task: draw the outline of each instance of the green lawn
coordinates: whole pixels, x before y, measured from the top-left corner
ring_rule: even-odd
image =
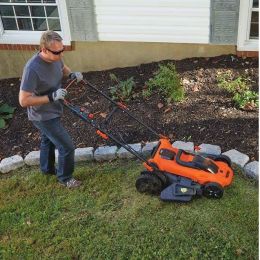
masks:
[[[140,194],[135,190],[135,180],[142,168],[139,162],[133,161],[118,161],[110,163],[91,163],[78,165],[74,175],[85,183],[82,188],[75,190],[68,190],[57,183],[55,177],[45,177],[40,174],[38,168],[29,168],[25,167],[8,175],[2,175],[0,181],[0,259],[171,259],[258,259],[258,189],[255,183],[244,178],[237,171],[232,186],[226,189],[223,198],[219,200],[211,200],[204,198],[198,198],[189,203],[166,203],[161,201],[156,197]]]

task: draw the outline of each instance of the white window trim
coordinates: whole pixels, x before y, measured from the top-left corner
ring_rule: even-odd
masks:
[[[27,44],[38,45],[42,32],[40,31],[5,31],[4,32],[2,23],[0,21],[0,44]],[[63,44],[66,45],[71,45],[71,35],[69,25],[67,9],[66,2],[65,0],[56,0],[60,18],[61,29],[61,32],[57,32],[62,36],[63,40]]]
[[[238,31],[237,46],[237,50],[240,51],[258,51],[259,40],[257,39],[249,39],[250,28],[251,16],[251,12],[253,0],[241,0],[240,2],[239,17]]]

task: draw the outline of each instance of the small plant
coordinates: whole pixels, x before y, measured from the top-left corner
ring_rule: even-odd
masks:
[[[241,94],[236,92],[233,98],[233,99],[237,107],[242,109],[249,110],[254,110],[254,109],[259,107],[259,97],[258,93],[257,93],[253,91],[247,90]]]
[[[247,85],[245,80],[241,77],[235,78],[237,79],[232,79],[230,74],[226,73],[221,75],[221,74],[217,76],[218,86],[223,88],[227,90],[230,93],[240,93],[245,91],[249,89],[249,88]]]
[[[184,97],[184,89],[181,83],[181,81],[174,64],[170,63],[166,64],[168,65],[159,65],[159,70],[156,72],[155,77],[146,82],[146,86],[149,88],[142,94],[148,95],[151,93],[154,88],[158,88],[160,92],[164,95],[168,102],[175,101],[177,102],[182,100]]]
[[[150,95],[151,97],[152,91],[150,88],[146,88],[148,89],[143,89],[142,92],[142,96],[145,98],[149,97]]]
[[[14,116],[13,115],[15,108],[10,106],[7,104],[6,103],[2,104],[0,102],[0,129],[5,128],[6,126],[6,120],[10,119]]]
[[[116,76],[115,74],[110,74],[110,79],[115,82],[116,82],[116,85],[112,86],[110,89],[110,93],[112,97],[112,99],[117,100],[127,101],[132,97],[132,93],[135,86],[135,83],[132,77],[124,81],[120,81]]]
[[[221,74],[217,76],[218,86],[223,88],[233,95],[233,100],[235,104],[235,106],[241,109],[249,110],[253,110],[259,107],[259,96],[257,92],[251,91],[249,87],[246,82],[246,80],[241,77],[239,77],[235,79],[233,79],[229,73],[226,73],[221,75]]]

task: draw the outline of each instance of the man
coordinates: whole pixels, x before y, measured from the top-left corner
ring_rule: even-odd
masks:
[[[64,48],[61,36],[57,33],[53,31],[47,31],[42,34],[40,42],[40,51],[31,58],[27,63],[24,69],[19,94],[19,102],[22,107],[27,107],[28,117],[32,122],[40,131],[41,135],[40,158],[40,167],[43,174],[53,174],[57,176],[59,182],[63,185],[69,188],[75,188],[80,186],[81,182],[72,177],[74,169],[74,145],[69,135],[60,122],[63,111],[63,106],[61,102],[65,98],[67,91],[62,88],[62,79],[65,75],[71,79],[76,79],[78,83],[84,78],[80,72],[71,72],[70,68],[63,63],[62,59]],[[58,150],[58,163],[57,170],[55,167],[55,146]]]

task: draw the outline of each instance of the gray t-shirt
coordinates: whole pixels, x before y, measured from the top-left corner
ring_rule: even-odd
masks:
[[[62,87],[61,81],[62,81],[63,74],[62,70],[64,65],[62,61],[48,62],[44,61],[40,56],[38,52],[28,61],[24,69],[20,87],[20,89],[25,91],[30,92],[34,95],[40,96],[48,94]],[[27,108],[29,120],[36,121],[43,121],[52,119],[61,116],[63,112],[63,107],[60,101],[57,101],[49,103],[35,106],[31,106]]]

